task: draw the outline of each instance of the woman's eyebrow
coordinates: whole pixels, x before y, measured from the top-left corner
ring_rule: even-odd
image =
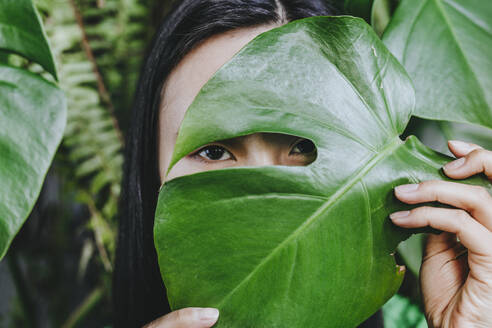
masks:
[[[291,145],[298,140],[304,138],[293,135],[287,135],[286,139],[284,134],[283,138],[281,138],[277,135],[266,134],[262,134],[262,139],[269,142],[275,142],[279,141],[280,139],[282,143],[289,143],[289,146],[293,146]],[[236,147],[243,145],[247,142],[248,138],[251,135],[242,135],[244,136],[240,136],[227,139],[219,140],[218,140],[214,142],[221,143],[222,143],[229,146]]]
[[[218,140],[210,143],[218,143],[228,147],[232,150],[233,149],[240,152],[245,151],[247,140],[246,136],[239,136],[237,137],[230,138],[226,139]]]
[[[235,137],[233,138],[226,139],[215,141],[218,143],[222,143],[229,146],[236,147],[241,145],[244,144],[244,138],[239,137]]]

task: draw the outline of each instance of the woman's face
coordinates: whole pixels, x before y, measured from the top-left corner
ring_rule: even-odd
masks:
[[[166,171],[170,162],[180,125],[186,111],[201,88],[222,65],[257,35],[280,25],[263,25],[261,26],[237,29],[213,36],[200,44],[185,56],[171,73],[161,93],[158,140],[160,177],[163,184]],[[248,135],[222,140],[205,145],[195,150],[177,162],[166,177],[165,181],[180,176],[203,171],[235,166],[292,165],[306,165],[314,161],[316,154],[315,146],[310,141],[296,136],[274,133],[255,133]]]

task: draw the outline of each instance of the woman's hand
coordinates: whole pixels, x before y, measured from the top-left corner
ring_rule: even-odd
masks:
[[[440,235],[429,234],[420,272],[420,280],[427,321],[431,327],[492,327],[492,198],[485,188],[453,182],[439,181],[424,181],[415,185],[403,185],[395,188],[395,194],[398,199],[409,204],[433,201],[451,205],[458,209],[448,209],[423,206],[407,211],[393,213],[390,217],[396,225],[407,228],[430,226],[443,231]],[[449,141],[447,146],[458,159],[443,166],[445,174],[451,178],[462,179],[483,172],[492,182],[492,151],[487,151],[476,145],[457,141]]]
[[[214,308],[210,308],[188,307],[171,312],[159,318],[144,326],[143,328],[205,328],[212,327],[218,319],[219,311]]]

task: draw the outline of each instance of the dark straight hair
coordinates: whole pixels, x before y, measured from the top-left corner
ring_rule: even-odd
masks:
[[[147,56],[141,71],[134,99],[132,117],[126,141],[124,172],[119,208],[119,226],[113,286],[114,327],[139,327],[170,311],[165,288],[160,275],[153,238],[153,230],[154,216],[160,184],[158,164],[157,133],[160,97],[160,93],[170,72],[190,50],[209,37],[232,29],[279,22],[284,23],[306,17],[336,14],[334,6],[329,4],[329,0],[183,0],[175,3],[160,25],[148,50]]]

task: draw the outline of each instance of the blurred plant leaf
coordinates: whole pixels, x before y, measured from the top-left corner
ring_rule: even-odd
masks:
[[[121,58],[116,54],[114,33],[126,41],[128,36],[123,29],[134,24],[125,25],[132,11],[127,9],[135,1],[108,0],[103,8],[94,8],[94,2],[89,1],[65,2],[52,6],[49,0],[44,0],[43,7],[48,8],[46,29],[53,41],[53,51],[60,64],[60,85],[67,95],[68,109],[68,119],[61,151],[58,156],[64,160],[64,166],[69,168],[68,173],[74,180],[78,200],[89,207],[90,219],[87,228],[93,232],[95,244],[102,264],[109,273],[112,269],[111,262],[114,254],[116,225],[114,219],[119,195],[123,157],[121,151],[123,147],[117,120],[111,109],[113,105],[110,98],[100,87],[104,82],[98,60],[105,58],[112,58],[111,66],[113,70],[119,70]],[[91,39],[98,40],[107,40],[111,47],[98,50],[97,55],[92,47]],[[86,15],[92,22],[86,26],[81,20]],[[114,14],[125,18],[122,22],[117,21]],[[84,9],[79,11],[76,2]],[[128,83],[124,78],[121,83]],[[105,92],[111,92],[104,87]],[[126,50],[118,48],[120,52]]]
[[[371,14],[371,24],[378,35],[381,36],[389,23],[399,3],[399,0],[374,0],[374,3],[372,7]]]
[[[44,179],[63,134],[66,122],[66,105],[63,92],[54,84],[45,80],[42,76],[23,69],[8,66],[10,54],[15,53],[41,65],[56,78],[56,70],[48,43],[38,14],[30,0],[5,0],[0,3],[0,46],[2,53],[2,64],[0,64],[0,152],[0,181],[2,181],[2,189],[0,193],[0,259],[4,256],[10,244],[31,211],[39,195]]]
[[[9,53],[7,51],[3,50],[0,49],[0,63],[4,64],[8,64]]]
[[[65,323],[69,325],[88,326],[110,322],[111,310],[110,302],[111,273],[116,231],[115,214],[121,179],[122,145],[114,128],[114,119],[124,118],[129,114],[140,65],[149,35],[155,28],[149,18],[151,10],[159,1],[145,1],[145,5],[139,0],[73,0],[81,8],[80,14],[83,18],[89,44],[92,48],[95,61],[119,117],[115,117],[108,113],[108,99],[100,96],[93,63],[85,53],[82,42],[82,28],[76,20],[70,1],[48,0],[33,0],[44,22],[51,48],[59,69],[60,87],[66,91],[68,107],[68,120],[63,141],[50,172],[63,189],[57,209],[66,208],[66,212],[49,215],[49,236],[39,237],[49,243],[49,248],[44,248],[42,244],[27,246],[35,249],[36,253],[29,252],[26,262],[26,268],[32,267],[36,280],[51,278],[49,284],[43,283],[29,290],[36,297],[39,313],[45,313],[42,324],[60,327]],[[25,67],[30,71],[50,75],[41,66],[16,54],[7,54],[9,66]],[[74,311],[75,305],[90,285],[99,289],[101,302],[82,303]],[[43,270],[40,275],[33,264],[36,260],[43,263]],[[65,266],[57,266],[62,254],[68,254],[70,258],[64,260]],[[87,248],[77,247],[82,236],[87,242]],[[75,264],[80,260],[79,272],[75,272]],[[91,166],[85,163],[93,161],[100,165]],[[76,288],[66,288],[78,283],[82,284]],[[48,189],[49,197],[57,197]],[[64,295],[68,297],[51,297],[54,295]],[[79,251],[80,259],[74,256]]]
[[[63,92],[55,85],[35,74],[21,69],[0,65],[0,179],[2,186],[0,193],[0,259],[4,256],[12,240],[28,216],[40,192],[44,179],[56,150],[61,140],[66,122],[66,105]]]
[[[410,207],[395,200],[392,190],[396,185],[430,179],[446,179],[439,169],[450,159],[428,149],[412,136],[403,142],[399,139],[414,108],[414,92],[407,74],[369,26],[360,18],[345,17],[312,17],[292,22],[259,35],[219,69],[203,87],[187,111],[180,128],[170,166],[197,148],[211,142],[258,132],[291,134],[312,140],[317,148],[317,159],[306,167],[286,166],[234,167],[191,174],[167,181],[160,190],[154,229],[154,238],[161,271],[172,310],[193,305],[217,307],[222,312],[215,327],[285,327],[320,327],[329,322],[335,327],[354,327],[372,314],[396,292],[403,277],[392,255],[398,243],[408,237],[410,232],[393,226],[388,219],[388,213]],[[483,179],[476,177],[465,182],[491,186]],[[324,309],[313,313],[313,307]]]
[[[400,0],[345,0],[343,3],[343,13],[362,18],[368,23],[372,25],[377,34],[381,36],[384,30],[388,24]]]
[[[383,41],[404,66],[413,80],[416,91],[417,104],[415,115],[424,118],[476,124],[492,129],[492,55],[492,2],[480,0],[403,0],[383,35]]]
[[[492,130],[479,126],[467,124],[460,123],[446,122],[439,122],[440,128],[444,136],[447,140],[456,139],[477,144],[487,149],[492,149]]]
[[[418,306],[414,304],[408,299],[396,293],[383,307],[384,326],[388,328],[428,328],[427,323],[424,315]]]
[[[447,147],[447,140],[460,140],[477,144],[486,149],[492,149],[492,130],[484,127],[470,124],[449,122],[445,121],[433,121],[421,119],[418,119],[411,129],[411,133],[417,136],[425,144],[435,150],[448,155],[453,156]]]
[[[397,249],[405,264],[408,269],[418,278],[423,255],[424,247],[424,234],[414,234],[409,238],[399,244]]]
[[[20,55],[39,64],[57,79],[57,73],[52,54],[39,15],[33,5],[31,0],[2,0],[0,3],[0,49],[11,51]]]
[[[367,23],[371,23],[371,17],[373,4],[376,0],[344,0],[343,4],[344,12],[354,16],[363,18]]]

